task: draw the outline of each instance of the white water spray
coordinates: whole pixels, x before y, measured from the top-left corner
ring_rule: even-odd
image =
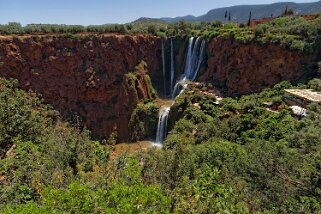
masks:
[[[157,132],[156,137],[156,144],[162,144],[166,136],[167,124],[168,116],[170,111],[170,107],[163,107],[160,112],[159,117]]]

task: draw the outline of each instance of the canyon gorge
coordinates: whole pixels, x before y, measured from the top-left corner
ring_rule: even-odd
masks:
[[[19,79],[20,88],[34,91],[47,103],[53,106],[67,120],[79,118],[80,123],[88,128],[96,138],[108,138],[113,131],[117,132],[118,142],[125,142],[129,140],[130,134],[129,122],[137,104],[146,100],[154,100],[158,96],[167,99],[174,90],[175,82],[184,72],[189,46],[189,37],[162,38],[143,34],[134,36],[126,35],[107,34],[105,35],[81,35],[71,38],[56,35],[38,36],[9,36],[1,38],[0,49],[0,77]],[[307,56],[299,52],[287,50],[279,46],[271,44],[264,45],[251,42],[244,44],[229,38],[215,38],[203,43],[204,53],[204,59],[198,69],[198,74],[188,79],[212,84],[226,95],[233,95],[255,93],[284,80],[297,81],[305,74],[304,67],[315,61],[314,54]]]

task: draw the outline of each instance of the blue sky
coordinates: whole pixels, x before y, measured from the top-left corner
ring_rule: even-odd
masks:
[[[0,0],[0,24],[4,24],[13,21],[19,22],[24,25],[30,23],[70,24],[79,24],[84,25],[114,23],[124,23],[132,21],[140,17],[152,17],[156,18],[163,17],[173,17],[187,15],[200,15],[204,14],[211,9],[228,6],[243,4],[260,4],[278,2],[274,0],[225,0],[221,1],[217,0]],[[296,0],[293,2],[312,2],[315,0]]]

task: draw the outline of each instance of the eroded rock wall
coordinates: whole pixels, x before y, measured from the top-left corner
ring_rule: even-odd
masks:
[[[300,78],[302,74],[302,68],[303,58],[298,52],[288,51],[276,45],[263,45],[254,43],[244,44],[237,42],[227,38],[218,38],[212,40],[208,45],[208,66],[206,71],[200,76],[199,81],[210,82],[221,88],[225,88],[228,95],[239,94],[246,94],[260,91],[265,88],[270,87],[279,82],[286,80],[292,81]]]
[[[159,59],[160,55],[160,38],[142,35],[138,36],[104,35],[103,36],[84,36],[76,38],[68,38],[61,36],[42,36],[5,38],[0,41],[0,76],[7,78],[11,77],[19,80],[20,86],[25,90],[31,89],[40,94],[46,103],[53,105],[65,118],[75,114],[79,116],[83,124],[92,131],[95,136],[103,138],[108,137],[116,127],[120,141],[126,141],[129,136],[128,124],[132,111],[141,100],[152,98],[146,82],[146,72],[153,77],[160,69]],[[143,60],[147,64],[140,65],[139,72],[136,68],[136,77],[133,83],[125,74],[133,70]]]

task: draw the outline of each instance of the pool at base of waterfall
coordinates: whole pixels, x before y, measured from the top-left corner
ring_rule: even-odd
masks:
[[[162,148],[162,144],[158,144],[153,141],[149,140],[144,140],[134,143],[123,143],[115,145],[115,151],[114,151],[116,156],[121,155],[130,154],[134,154],[138,152],[145,151],[150,148],[156,147],[157,148]]]

